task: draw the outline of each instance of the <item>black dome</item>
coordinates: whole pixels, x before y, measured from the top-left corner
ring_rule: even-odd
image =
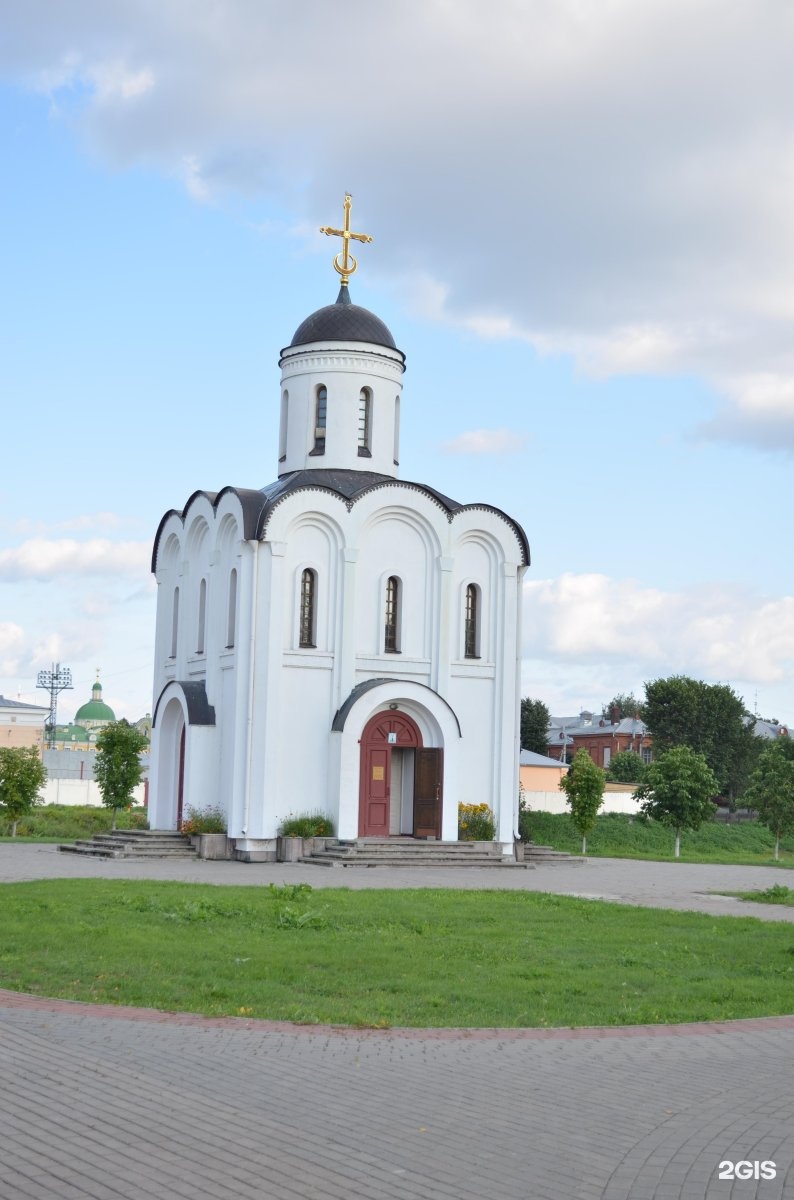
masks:
[[[367,342],[397,350],[392,334],[387,327],[371,310],[352,304],[350,300],[347,287],[343,286],[335,303],[319,309],[304,320],[296,331],[290,343],[291,347],[318,341],[352,341]]]

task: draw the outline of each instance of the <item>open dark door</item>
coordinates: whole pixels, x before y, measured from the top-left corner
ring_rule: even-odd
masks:
[[[442,794],[443,788],[443,750],[439,748],[421,749],[416,749],[414,792],[414,823],[413,836],[418,838],[441,837]]]

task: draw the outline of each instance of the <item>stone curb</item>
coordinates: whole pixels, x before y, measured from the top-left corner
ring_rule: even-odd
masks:
[[[508,1041],[593,1040],[648,1037],[652,1038],[725,1035],[735,1033],[794,1029],[794,1015],[738,1019],[716,1022],[598,1027],[502,1028],[430,1028],[353,1026],[291,1023],[286,1021],[256,1020],[243,1017],[210,1017],[199,1014],[172,1012],[127,1006],[105,1005],[43,997],[0,989],[0,1008],[29,1011],[39,1011],[84,1017],[212,1029],[243,1030],[281,1034],[285,1033],[345,1037],[396,1038],[404,1040],[441,1041]]]

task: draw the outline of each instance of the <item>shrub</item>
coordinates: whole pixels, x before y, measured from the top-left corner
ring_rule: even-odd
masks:
[[[192,836],[204,833],[227,833],[227,827],[226,816],[219,806],[212,806],[203,810],[197,810],[191,807],[187,807],[187,817],[182,819],[181,828],[182,833]]]
[[[483,841],[493,841],[495,833],[495,820],[493,812],[487,804],[465,804],[461,803],[458,807],[458,840]]]
[[[306,814],[290,815],[281,821],[278,830],[279,836],[290,836],[306,838],[317,837],[334,837],[334,829],[332,821],[326,816],[319,812]]]
[[[536,814],[531,812],[528,807],[520,808],[518,823],[518,828],[520,840],[525,843],[530,843],[533,839],[531,834],[532,824]]]

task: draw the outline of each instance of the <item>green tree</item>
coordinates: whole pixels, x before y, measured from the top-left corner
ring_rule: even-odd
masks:
[[[640,754],[632,750],[619,751],[611,758],[607,772],[607,779],[617,782],[626,783],[640,783],[645,766]]]
[[[582,854],[586,854],[586,836],[594,826],[602,802],[605,782],[605,772],[595,764],[585,749],[581,748],[577,752],[568,771],[561,780],[559,786],[565,793],[574,826],[582,837]]]
[[[521,700],[521,748],[548,756],[548,730],[550,722],[550,712],[544,702],[526,697]]]
[[[642,715],[643,704],[631,693],[617,693],[608,704],[602,706],[602,716],[615,723],[624,718],[636,718]]]
[[[131,807],[133,797],[132,793],[140,782],[142,774],[140,755],[148,745],[146,737],[123,719],[104,726],[97,739],[97,751],[94,766],[94,775],[102,794],[103,804],[113,811],[112,829],[116,828],[117,811]]]
[[[46,770],[35,747],[0,748],[0,803],[5,815],[11,822],[11,836],[16,837],[18,820],[40,802],[39,793],[47,778]]]
[[[674,676],[645,683],[646,701],[642,715],[653,741],[655,756],[675,747],[686,746],[703,755],[717,779],[716,793],[725,796],[732,807],[747,785],[761,747],[753,732],[751,715],[747,711],[742,700],[729,686],[721,684],[712,685],[686,676]]]
[[[760,819],[775,836],[774,859],[779,860],[779,845],[781,836],[794,829],[794,757],[783,743],[784,739],[769,744],[761,754],[751,780],[751,784],[744,797],[745,802],[757,812]]]
[[[712,800],[718,790],[717,780],[704,755],[684,744],[667,750],[646,767],[637,795],[642,800],[641,807],[644,814],[675,830],[675,858],[680,857],[680,837],[683,829],[697,830],[703,822],[712,816],[717,809]]]

